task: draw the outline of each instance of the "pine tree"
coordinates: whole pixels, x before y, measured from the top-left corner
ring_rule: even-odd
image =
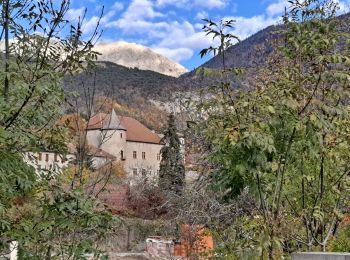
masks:
[[[179,137],[177,133],[177,129],[175,123],[175,118],[173,114],[170,114],[168,120],[168,124],[167,128],[164,133],[164,137],[162,138],[162,142],[165,146],[161,149],[161,153],[162,159],[160,165],[159,184],[161,189],[169,194],[174,193],[180,195],[185,184],[185,168],[183,162],[183,157],[181,153],[181,143]]]

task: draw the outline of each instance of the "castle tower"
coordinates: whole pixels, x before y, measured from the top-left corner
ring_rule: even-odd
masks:
[[[117,115],[113,109],[106,117],[103,121],[103,125],[101,129],[101,135],[99,148],[111,154],[112,155],[116,156],[117,160],[124,160],[126,153],[126,134],[127,132],[120,119]]]

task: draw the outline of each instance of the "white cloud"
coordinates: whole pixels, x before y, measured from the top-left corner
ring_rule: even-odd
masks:
[[[154,3],[149,0],[133,0],[123,15],[123,18],[127,20],[136,20],[150,19],[163,16],[164,15],[154,10]]]
[[[207,12],[203,11],[201,11],[197,13],[196,18],[196,19],[200,20],[206,18],[208,18],[209,17]]]
[[[89,19],[88,21],[84,22],[82,28],[83,32],[87,34],[93,32],[93,31],[96,27],[98,23],[99,22],[101,28],[105,26],[110,22],[111,18],[115,15],[116,11],[116,10],[111,9],[113,10],[110,11],[104,15],[103,16],[100,21],[98,16],[94,16]]]
[[[206,36],[205,32],[200,31],[196,31],[193,25],[187,22],[180,24],[172,23],[174,24],[169,25],[167,37],[164,37],[157,45],[161,47],[174,48],[180,47],[183,48],[197,49],[201,49],[206,47],[212,43],[211,37]]]
[[[337,2],[339,6],[339,13],[342,14],[346,13],[350,11],[350,0],[343,1],[335,0],[335,2]]]
[[[85,10],[85,9],[83,6],[82,8],[76,9],[72,8],[67,11],[65,18],[70,21],[74,21],[79,19],[79,16],[81,19],[83,14]]]
[[[156,4],[158,5],[156,6],[164,6],[169,5],[178,6],[182,6],[186,4],[187,2],[188,4],[188,0],[157,0]]]
[[[153,19],[157,17],[163,17],[163,14],[159,13],[154,10],[153,2],[149,0],[133,0],[131,3],[119,19],[114,21],[109,21],[104,25],[108,28],[112,28],[115,27],[121,29],[123,33],[128,34],[142,34],[148,31],[152,32],[152,27],[158,28],[158,29],[162,28],[167,24],[161,22],[156,24],[152,22],[148,21]]]
[[[228,0],[157,0],[157,6],[164,6],[171,5],[179,7],[185,7],[185,6],[193,8],[194,7],[198,7],[210,9],[217,8],[221,8],[225,7],[228,3]]]
[[[195,6],[206,8],[222,8],[226,6],[227,2],[228,1],[222,0],[195,0],[193,4]]]
[[[188,48],[175,48],[177,49],[167,48],[151,47],[153,51],[154,51],[174,61],[179,62],[184,61],[190,59],[193,55],[193,50],[192,50]]]
[[[82,28],[83,32],[87,34],[93,31],[97,25],[99,18],[100,17],[94,16],[92,17],[87,21],[83,24]]]
[[[280,17],[270,17],[263,14],[261,15],[255,16],[247,18],[245,17],[228,17],[225,19],[232,19],[236,20],[235,26],[232,31],[232,33],[236,36],[238,36],[240,40],[243,40],[255,33],[273,24],[276,24],[280,19]]]
[[[283,11],[284,13],[286,7],[290,5],[289,4],[287,0],[280,0],[275,3],[270,4],[267,8],[266,11],[267,15],[270,16],[274,16],[283,14]]]
[[[112,7],[112,9],[118,11],[122,11],[124,8],[124,4],[118,1],[117,2],[116,1]]]

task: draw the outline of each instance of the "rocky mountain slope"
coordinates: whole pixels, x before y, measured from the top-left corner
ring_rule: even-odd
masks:
[[[133,43],[121,42],[114,42],[112,43],[107,43],[96,45],[94,49],[98,52],[103,54],[99,56],[99,61],[107,61],[111,62],[130,68],[137,68],[141,70],[149,70],[157,72],[166,75],[170,76],[177,77],[187,72],[187,69],[181,65],[161,55],[156,53],[150,49],[141,45]]]
[[[231,79],[235,87],[240,87],[247,88],[246,81],[245,79],[254,76],[255,68],[257,68],[265,65],[268,58],[273,52],[276,39],[280,39],[283,35],[284,25],[272,25],[260,31],[237,44],[234,45],[227,49],[225,56],[225,66],[231,68],[242,68],[246,69],[246,78],[238,79],[232,77]],[[215,84],[216,80],[215,78],[208,78],[199,73],[197,69],[182,75],[179,80],[181,80],[184,85],[193,89]],[[218,69],[223,67],[222,62],[222,56],[216,56],[204,63],[199,68],[203,68]],[[339,31],[343,31],[350,32],[350,13],[342,15],[335,18],[339,20]],[[344,43],[339,43],[340,48],[344,48]]]
[[[272,25],[256,33],[244,40],[239,43],[232,46],[226,51],[225,65],[228,67],[243,68],[253,68],[264,65],[267,59],[268,55],[272,53],[274,49],[273,46],[273,41],[276,39],[281,37],[284,26],[282,25]],[[350,32],[350,13],[346,13],[348,14],[341,15],[335,18],[339,20],[339,31],[343,31]],[[219,55],[211,59],[199,67],[214,68],[222,68],[222,59]],[[183,75],[183,77],[187,77],[193,75],[194,71]]]
[[[225,56],[225,66],[231,68],[242,68],[250,70],[264,65],[268,56],[274,51],[273,44],[274,40],[279,37],[282,26],[278,25],[272,25],[260,31],[237,44],[234,45],[227,49]],[[208,79],[197,74],[198,68],[181,76],[182,81],[194,87],[197,87],[201,85],[209,85]],[[203,68],[218,69],[223,67],[222,57],[218,55],[212,58],[200,66],[199,68]]]

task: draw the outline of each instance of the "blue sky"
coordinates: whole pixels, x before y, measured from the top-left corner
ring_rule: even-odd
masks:
[[[100,41],[105,42],[121,41],[132,42],[144,45],[165,56],[181,64],[191,70],[204,62],[198,55],[200,50],[212,44],[212,40],[201,31],[203,25],[202,18],[209,18],[215,20],[225,18],[236,19],[236,25],[232,32],[242,40],[267,26],[280,22],[284,8],[287,4],[287,0],[72,0],[72,8],[66,17],[74,21],[87,7],[87,14],[83,29],[86,35],[91,33],[96,24],[103,5],[105,9],[101,23],[101,28],[104,32]],[[350,0],[336,0],[340,2],[341,12],[349,11]]]

